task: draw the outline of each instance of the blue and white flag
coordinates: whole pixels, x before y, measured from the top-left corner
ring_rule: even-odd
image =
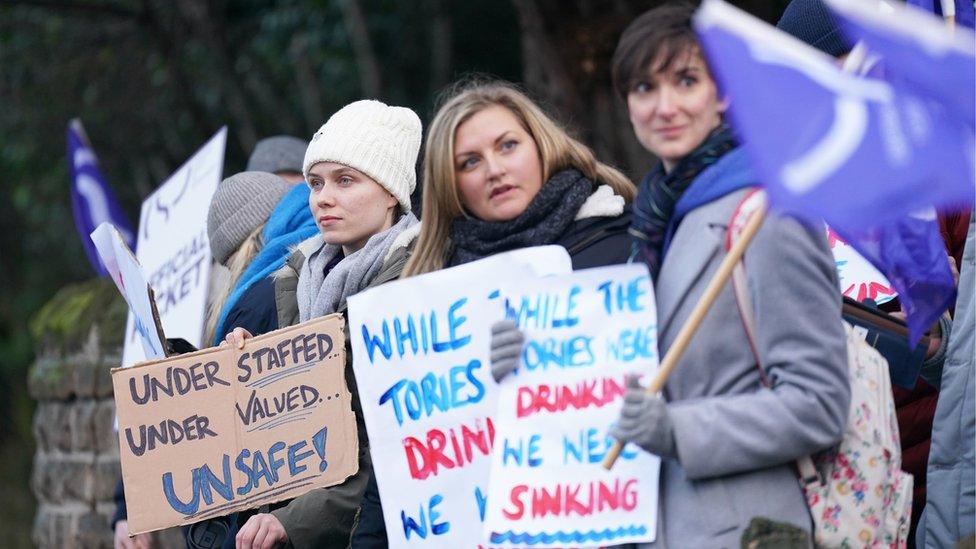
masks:
[[[864,44],[871,53],[885,59],[885,80],[914,94],[925,96],[944,104],[947,114],[972,127],[976,122],[976,36],[970,28],[958,27],[953,33],[949,31],[943,19],[911,6],[900,5],[879,10],[877,2],[862,0],[825,0],[842,32],[850,41]]]
[[[890,221],[866,229],[852,228],[843,233],[843,238],[864,257],[883,272],[898,293],[898,298],[907,317],[910,333],[910,341],[913,346],[924,333],[954,301],[956,294],[956,284],[949,264],[945,245],[940,232],[935,211],[930,208],[894,221]]]
[[[100,275],[108,274],[98,255],[89,235],[103,222],[111,223],[117,228],[128,246],[135,249],[135,234],[128,219],[100,171],[97,159],[88,141],[80,120],[74,119],[69,122],[67,133],[67,149],[71,180],[72,205],[76,226],[90,262]]]
[[[834,227],[856,227],[901,218],[926,207],[948,207],[972,203],[976,184],[973,129],[954,111],[912,88],[843,72],[832,58],[720,0],[706,0],[696,16],[695,25],[717,81],[730,101],[729,115],[766,184],[771,204],[779,209],[811,219],[826,219]],[[894,71],[889,57],[885,59],[889,73]]]
[[[951,274],[932,214],[932,208],[972,204],[976,180],[974,128],[951,105],[940,103],[930,92],[916,88],[909,79],[879,80],[841,71],[834,59],[719,0],[706,0],[695,18],[695,26],[717,81],[729,100],[728,114],[765,186],[773,208],[816,222],[825,221],[892,281],[909,315],[910,340],[913,344],[946,308],[955,294]],[[895,72],[886,55],[886,73]]]
[[[906,4],[914,6],[940,17],[954,17],[956,24],[973,28],[976,23],[976,11],[972,0],[906,0]]]

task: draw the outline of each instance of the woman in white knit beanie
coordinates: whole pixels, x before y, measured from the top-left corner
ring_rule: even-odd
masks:
[[[412,110],[371,100],[353,102],[334,114],[313,136],[303,161],[303,174],[310,189],[309,206],[320,233],[302,243],[276,278],[275,286],[280,328],[346,309],[346,299],[371,285],[397,278],[404,262],[389,264],[385,261],[398,241],[407,239],[419,222],[411,211],[410,196],[416,185],[415,166],[421,140],[421,122]],[[359,509],[372,471],[365,428],[351,364],[351,353],[347,353],[346,379],[352,393],[360,444],[359,471],[341,484],[309,492],[268,513],[258,513],[248,518],[236,536],[237,547],[273,547],[282,542],[295,547],[347,547],[356,524],[364,521]],[[251,334],[237,327],[226,338],[228,343],[242,349]]]

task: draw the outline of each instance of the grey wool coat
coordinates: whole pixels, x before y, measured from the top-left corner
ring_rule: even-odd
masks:
[[[847,374],[846,340],[841,321],[841,300],[835,267],[823,230],[806,228],[791,218],[769,215],[746,253],[745,260],[760,353],[773,388],[764,388],[739,315],[730,283],[724,288],[670,378],[664,392],[675,433],[677,458],[662,460],[658,541],[647,546],[655,549],[739,547],[742,534],[753,517],[764,517],[811,530],[811,518],[792,466],[797,458],[838,444],[846,422],[850,398]],[[744,188],[690,211],[676,230],[656,283],[660,353],[664,356],[725,255],[724,238],[731,215],[745,194]]]

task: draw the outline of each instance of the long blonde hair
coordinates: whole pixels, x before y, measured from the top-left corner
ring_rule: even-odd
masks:
[[[451,221],[464,214],[455,182],[454,140],[457,128],[475,114],[488,107],[499,105],[508,108],[534,140],[539,151],[543,181],[547,181],[551,174],[567,168],[575,168],[596,184],[606,184],[630,203],[636,194],[636,188],[626,176],[616,169],[597,160],[590,148],[573,138],[524,93],[510,83],[498,81],[478,81],[470,83],[463,83],[455,90],[450,90],[429,127],[425,150],[421,229],[412,255],[404,268],[403,278],[438,270],[444,267]]]
[[[238,248],[228,259],[227,267],[230,272],[229,276],[222,286],[214,289],[214,293],[207,308],[207,318],[205,326],[205,338],[202,343],[207,347],[212,343],[224,305],[232,290],[243,273],[250,264],[262,247],[261,236],[266,224],[261,224],[246,238]]]

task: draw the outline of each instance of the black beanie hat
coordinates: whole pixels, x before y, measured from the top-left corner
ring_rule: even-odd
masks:
[[[788,6],[777,24],[778,28],[833,57],[838,57],[851,51],[851,47],[844,38],[827,8],[821,0],[792,0]]]

